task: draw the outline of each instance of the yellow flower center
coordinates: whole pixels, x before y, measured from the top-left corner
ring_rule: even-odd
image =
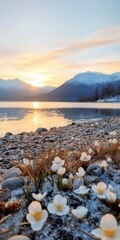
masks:
[[[64,206],[60,204],[57,204],[56,207],[58,211],[62,211]]]
[[[98,194],[102,194],[101,195],[105,192],[106,188],[106,184],[105,184],[101,182],[102,183],[98,183],[97,186],[97,190]]]
[[[113,237],[115,233],[115,229],[110,229],[112,230],[102,230],[106,235],[108,237]]]
[[[57,163],[56,161],[56,165],[60,164],[59,160]]]
[[[98,187],[97,191],[99,195],[100,193],[102,195],[103,194],[105,190],[103,189],[99,189]]]
[[[36,212],[33,214],[33,218],[34,217],[36,221],[39,221],[41,217],[41,212]]]

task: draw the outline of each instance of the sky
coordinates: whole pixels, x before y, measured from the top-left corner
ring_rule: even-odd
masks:
[[[35,86],[59,86],[78,73],[88,71],[93,71],[107,73],[120,72],[120,0],[0,0],[0,79],[19,79]]]

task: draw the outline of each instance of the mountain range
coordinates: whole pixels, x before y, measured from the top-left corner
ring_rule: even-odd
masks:
[[[8,80],[6,80],[0,79],[0,101],[8,101],[26,100],[29,98],[34,98],[36,96],[40,96],[44,94],[46,94],[50,92],[56,88],[51,86],[39,87],[33,87],[33,86],[18,79]]]
[[[0,80],[0,101],[4,100],[5,101],[9,101],[7,100],[14,101],[22,101],[20,100],[27,101],[25,100],[32,101],[34,100],[39,101],[94,101],[108,97],[119,95],[120,95],[120,72],[115,73],[111,74],[107,74],[96,72],[83,72],[85,73],[80,73],[70,79],[60,86],[56,88],[50,86],[46,87],[39,88],[37,87],[32,87],[31,85],[17,79],[11,80]]]

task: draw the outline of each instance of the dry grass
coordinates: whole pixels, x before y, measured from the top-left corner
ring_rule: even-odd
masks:
[[[7,215],[12,213],[12,214],[20,209],[22,202],[22,200],[18,200],[10,202],[8,201],[9,202],[1,201],[0,204],[0,218],[1,218]]]

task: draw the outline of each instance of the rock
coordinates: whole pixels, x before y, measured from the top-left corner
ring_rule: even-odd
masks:
[[[6,173],[8,173],[16,169],[16,167],[12,167],[8,169]]]
[[[114,182],[118,184],[120,184],[120,175],[118,175],[114,177]]]
[[[86,179],[88,184],[94,183],[98,183],[100,180],[101,179],[97,176],[87,176]]]
[[[30,238],[26,236],[22,235],[15,235],[7,239],[10,240],[30,240]]]
[[[39,128],[35,131],[40,134],[43,132],[49,131],[45,128]]]
[[[17,177],[13,177],[11,178],[10,178],[2,182],[1,186],[4,188],[10,189],[11,191],[17,189],[22,185],[24,184],[24,181],[21,179]]]
[[[14,136],[13,135],[13,134],[9,132],[7,133],[6,133],[4,137]]]
[[[6,170],[0,169],[0,174],[3,174],[5,171]]]
[[[11,195],[11,191],[10,190],[2,189],[0,192],[0,201],[3,202],[1,201],[5,201],[9,199],[10,199]]]
[[[10,171],[9,169],[3,176],[3,180],[7,180],[7,179],[20,176],[22,172],[21,171],[19,168],[13,168],[15,169],[11,168],[14,169]]]
[[[100,166],[96,164],[93,164],[89,165],[87,169],[87,173],[96,175],[100,176],[102,174],[102,170]]]

